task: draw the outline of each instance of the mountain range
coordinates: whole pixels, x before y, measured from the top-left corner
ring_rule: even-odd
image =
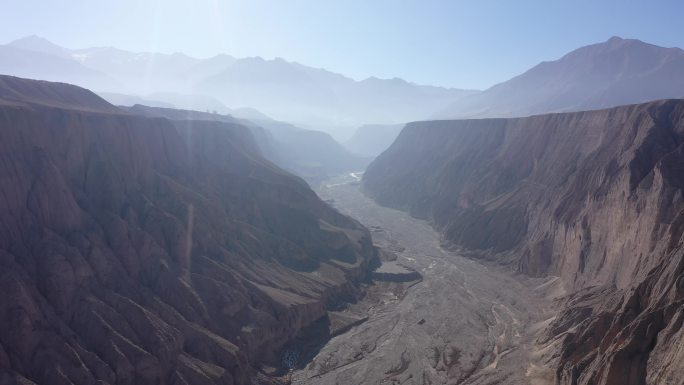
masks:
[[[579,48],[554,61],[542,62],[520,75],[480,92],[475,92],[460,99],[437,113],[423,119],[466,119],[496,117],[521,117],[545,113],[590,110],[663,99],[684,97],[684,51],[679,48],[664,48],[637,40],[613,37],[604,42]],[[377,132],[371,132],[372,128],[361,126],[349,142],[352,150],[366,149],[377,155],[389,146],[398,135],[399,131],[376,126]]]
[[[359,81],[322,69],[314,68],[279,58],[268,60],[259,57],[237,58],[227,55],[219,55],[206,59],[198,59],[182,54],[134,53],[111,47],[67,49],[36,36],[29,36],[0,47],[0,72],[25,77],[68,82],[90,88],[115,101],[147,99],[157,106],[166,104],[180,108],[223,113],[247,119],[272,117],[305,128],[328,132],[339,140],[352,137],[353,128],[370,124],[391,125],[430,118],[442,119],[527,116],[540,113],[585,110],[684,96],[684,51],[678,48],[664,48],[633,39],[613,37],[604,42],[579,48],[556,60],[541,63],[522,74],[483,91],[452,89],[418,85],[399,79],[379,79],[373,77]],[[396,135],[389,131],[386,143],[391,143]]]
[[[259,57],[237,58],[227,55],[219,55],[205,59],[198,59],[182,54],[134,53],[111,47],[72,49],[61,47],[37,36],[30,36],[12,42],[0,48],[0,72],[18,76],[68,82],[100,92],[131,94],[173,104],[165,95],[172,94],[195,95],[214,98],[230,108],[248,107],[256,109],[275,119],[287,121],[306,128],[326,131],[340,138],[349,137],[353,127],[368,123],[397,123],[424,118],[475,91],[416,85],[400,79],[379,79],[373,77],[359,81],[322,69],[313,68],[279,58],[268,60]],[[205,110],[214,108],[196,101],[193,106],[185,104],[176,107]]]
[[[554,61],[542,62],[524,73],[479,93],[462,99],[432,117],[441,119],[454,118],[505,117],[526,116],[543,113],[597,109],[662,99],[684,97],[684,50],[677,48],[664,48],[637,40],[613,37],[604,42],[579,48]]]

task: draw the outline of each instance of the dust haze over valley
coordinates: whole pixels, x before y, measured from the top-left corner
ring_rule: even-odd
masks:
[[[377,384],[684,385],[684,49],[681,4],[613,1],[542,4],[529,0],[508,4],[493,2],[379,2],[171,1],[90,2],[67,0],[62,5],[8,0],[2,7],[9,16],[0,33],[0,131],[0,385],[195,385]]]

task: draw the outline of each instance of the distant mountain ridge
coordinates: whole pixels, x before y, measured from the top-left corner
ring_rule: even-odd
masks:
[[[353,128],[369,123],[391,124],[422,119],[476,91],[417,85],[401,79],[379,79],[373,77],[359,81],[322,69],[314,68],[279,58],[268,60],[259,57],[237,58],[227,55],[219,55],[206,59],[198,59],[182,54],[134,53],[111,47],[103,47],[80,49],[66,49],[37,36],[30,36],[10,43],[2,48],[10,48],[34,55],[51,55],[42,59],[43,64],[52,60],[68,61],[77,73],[79,69],[85,75],[71,76],[67,81],[100,92],[130,94],[174,104],[170,101],[149,96],[152,94],[194,94],[215,97],[230,108],[252,107],[278,120],[288,121],[306,128],[322,130],[341,137],[351,136]],[[49,75],[50,67],[32,69],[33,63],[25,60],[21,66],[0,68],[2,73],[43,79]],[[91,81],[84,73],[93,71],[112,81]],[[0,58],[12,57],[12,52],[0,52]]]
[[[543,62],[520,75],[483,91],[476,91],[417,85],[401,79],[380,79],[372,77],[359,81],[322,69],[314,68],[279,58],[268,60],[259,57],[243,58],[221,55],[206,59],[199,59],[180,54],[133,53],[110,47],[69,50],[33,35],[0,47],[0,72],[19,76],[69,82],[98,91],[131,94],[183,108],[232,113],[242,107],[250,107],[272,118],[293,123],[303,128],[326,131],[342,141],[351,138],[354,128],[370,124],[389,125],[432,118],[440,119],[526,116],[551,112],[565,112],[603,108],[662,99],[684,97],[684,51],[678,48],[664,48],[637,40],[614,37],[604,42],[579,48],[554,61]],[[184,101],[178,95],[194,95]]]
[[[68,83],[79,85],[88,85],[88,88],[99,89],[117,89],[119,85],[116,80],[101,72],[84,66],[80,63],[70,58],[55,54],[23,49],[8,45],[0,46],[0,74],[43,80]]]
[[[568,112],[599,109],[658,100],[684,97],[684,51],[679,48],[664,48],[637,40],[612,37],[608,41],[579,48],[554,61],[546,61],[507,81],[498,84],[484,91],[465,96],[429,118],[434,119],[460,119],[500,117],[520,117],[555,112]],[[383,133],[372,133],[366,128],[357,133],[349,148],[353,151],[359,148],[387,148],[399,133],[388,129]]]
[[[459,100],[433,117],[438,118],[513,117],[552,112],[565,112],[604,108],[663,99],[684,97],[684,51],[679,48],[664,48],[637,40],[613,37],[604,42],[579,48],[554,61],[543,62],[522,74],[479,93]]]

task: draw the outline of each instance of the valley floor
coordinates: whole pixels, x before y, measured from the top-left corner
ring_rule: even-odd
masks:
[[[373,231],[374,243],[399,255],[396,261],[421,273],[424,279],[412,286],[404,296],[386,296],[378,306],[371,307],[368,321],[329,341],[305,368],[294,373],[293,384],[525,384],[540,385],[554,382],[553,371],[544,367],[545,356],[535,343],[536,338],[555,314],[549,295],[554,279],[534,279],[518,275],[462,257],[441,247],[439,235],[425,222],[411,217],[406,213],[379,206],[359,191],[358,175],[352,174],[329,182],[318,189],[318,194],[344,213],[354,217]]]

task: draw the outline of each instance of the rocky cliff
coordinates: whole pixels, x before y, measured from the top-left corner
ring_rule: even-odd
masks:
[[[367,229],[324,204],[304,182],[263,159],[247,127],[224,122],[190,121],[175,123],[163,118],[142,117],[118,110],[87,90],[64,84],[42,82],[2,76],[0,80],[0,292],[0,384],[248,384],[267,380],[259,371],[261,364],[279,364],[279,348],[303,328],[324,315],[328,305],[353,297],[375,253]]]
[[[547,341],[562,340],[557,380],[564,384],[676,384],[684,371],[681,358],[684,286],[682,236],[684,223],[684,101],[669,100],[596,111],[545,115],[526,118],[420,122],[407,125],[393,145],[370,165],[362,181],[366,192],[379,202],[430,220],[451,244],[485,258],[491,258],[531,275],[559,275],[570,293],[565,311],[548,330]]]
[[[333,177],[350,172],[362,170],[369,164],[370,158],[354,155],[337,142],[328,134],[321,131],[308,130],[299,128],[288,123],[267,119],[256,119],[250,120],[238,119],[230,115],[226,115],[188,110],[149,107],[140,105],[136,105],[126,109],[133,113],[151,117],[163,117],[173,120],[185,121],[190,120],[206,120],[240,124],[249,128],[263,156],[280,167],[303,178],[313,185]]]

